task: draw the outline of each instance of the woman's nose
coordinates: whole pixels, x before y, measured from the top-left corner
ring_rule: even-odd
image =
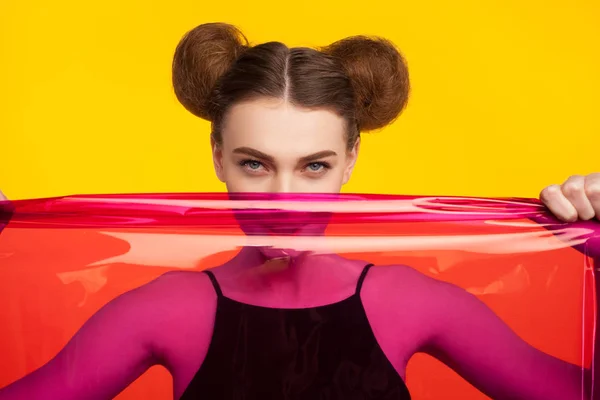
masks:
[[[285,174],[281,173],[274,177],[271,183],[271,189],[270,187],[272,193],[292,193],[296,192],[298,188],[295,186],[298,186],[296,181],[294,178],[293,174]]]

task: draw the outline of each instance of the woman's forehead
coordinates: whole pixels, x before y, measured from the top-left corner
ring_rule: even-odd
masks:
[[[321,109],[309,109],[297,107],[280,99],[261,99],[243,103],[233,106],[228,114],[223,130],[223,145],[230,150],[241,147],[253,148],[268,154],[274,155],[280,153],[305,156],[317,152],[328,150],[338,151],[346,146],[345,120],[329,110]]]

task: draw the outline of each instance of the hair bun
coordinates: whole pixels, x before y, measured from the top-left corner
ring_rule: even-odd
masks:
[[[232,25],[221,23],[209,23],[198,26],[186,34],[179,43],[175,52],[172,68],[172,76],[175,93],[181,104],[194,115],[207,120],[212,120],[211,96],[218,81],[231,67],[234,63],[249,46],[248,41],[241,31]]]
[[[391,42],[382,38],[370,38],[363,36],[356,36],[343,39],[328,46],[322,51],[339,59],[352,83],[356,99],[356,117],[361,131],[368,131],[381,128],[389,124],[397,118],[406,105],[408,98],[410,86],[407,66],[401,54]]]

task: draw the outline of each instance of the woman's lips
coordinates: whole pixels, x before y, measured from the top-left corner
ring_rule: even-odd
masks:
[[[266,231],[272,236],[278,236],[282,235],[289,236],[296,236],[296,235],[301,229],[301,227],[295,226],[287,226],[282,225],[278,226],[268,226],[266,227]]]
[[[244,232],[249,235],[258,236],[318,236],[323,234],[329,221],[329,214],[320,212],[319,213],[292,211],[270,210],[265,209],[257,210],[247,210],[235,210],[236,218]]]

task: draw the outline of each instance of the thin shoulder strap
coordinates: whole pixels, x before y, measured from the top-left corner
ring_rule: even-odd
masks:
[[[203,271],[209,278],[211,281],[215,291],[218,297],[222,297],[223,295],[222,291],[214,274],[210,271]]]
[[[356,290],[356,294],[360,294],[361,289],[364,281],[370,268],[374,266],[373,264],[369,264],[364,267],[362,272],[358,280]]]

